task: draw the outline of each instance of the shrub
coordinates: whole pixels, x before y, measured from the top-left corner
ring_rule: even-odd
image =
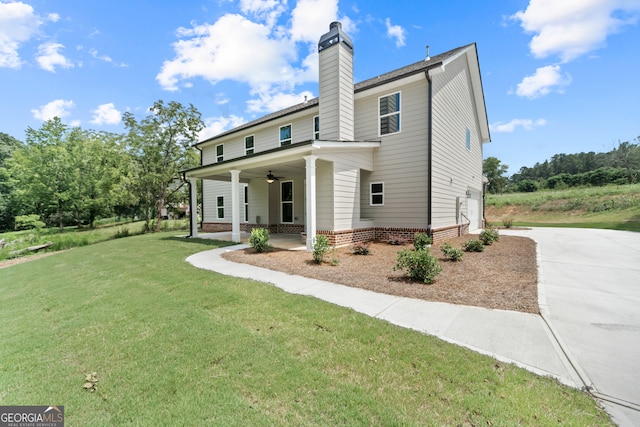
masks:
[[[410,239],[408,239],[402,236],[398,235],[390,235],[387,241],[390,245],[404,245],[410,242]]]
[[[437,258],[432,255],[428,249],[414,250],[404,249],[398,252],[396,265],[394,266],[394,270],[404,269],[408,270],[409,276],[414,280],[423,282],[427,284],[432,283],[435,277],[441,272],[442,268],[438,263]]]
[[[329,242],[328,238],[323,235],[316,235],[314,244],[313,245],[313,259],[314,263],[319,264],[323,262],[325,256],[330,249]]]
[[[494,242],[498,241],[499,239],[499,235],[497,230],[492,228],[489,228],[485,229],[480,233],[479,238],[484,245],[490,245]]]
[[[118,229],[114,236],[115,239],[127,237],[130,235],[129,229],[127,227],[123,227]]]
[[[416,233],[414,237],[414,248],[417,250],[427,249],[432,243],[432,239],[428,234],[424,233]]]
[[[485,246],[482,242],[482,241],[475,239],[470,239],[463,244],[463,249],[468,252],[483,252],[485,247]]]
[[[253,228],[250,235],[249,240],[249,244],[259,253],[265,252],[271,249],[271,247],[268,243],[270,236],[269,230],[264,228]]]
[[[461,249],[453,247],[448,243],[444,243],[441,247],[441,250],[444,255],[448,258],[453,261],[458,261],[462,260],[464,254],[463,253]]]
[[[15,229],[19,230],[40,229],[45,227],[45,223],[41,221],[39,215],[35,214],[30,214],[28,215],[20,215],[15,217]]]
[[[357,243],[352,245],[350,249],[353,254],[358,255],[369,255],[370,253],[369,245],[371,245],[367,242],[363,242],[365,243]]]
[[[514,222],[513,218],[509,217],[505,217],[502,222],[505,228],[510,228],[513,226],[513,222]]]

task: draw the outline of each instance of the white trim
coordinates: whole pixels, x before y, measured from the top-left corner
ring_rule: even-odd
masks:
[[[279,126],[278,129],[278,137],[279,145],[280,147],[284,146],[288,146],[293,144],[293,134],[292,123],[288,123],[290,124]],[[280,137],[282,128],[286,128],[284,127],[289,127],[290,129],[290,137],[287,144],[282,144],[283,140]]]
[[[378,97],[377,110],[378,124],[377,122],[378,130],[378,136],[381,137],[398,134],[402,131],[401,121],[402,113],[401,109],[402,99],[402,91],[399,90],[394,92],[383,95]],[[398,95],[398,100],[397,111],[380,115],[380,105],[381,99],[390,97]],[[399,116],[398,117],[398,131],[382,134],[381,130],[381,122],[382,118],[391,117],[395,115]]]
[[[222,162],[224,159],[224,143],[220,143],[222,144],[217,144],[215,147],[215,154],[216,162]],[[218,153],[218,147],[221,147],[222,149],[222,155],[219,156]]]
[[[225,205],[224,196],[225,195],[217,195],[215,201],[216,199],[216,219],[223,219],[225,218],[224,214],[225,212],[225,208],[224,203]],[[222,208],[223,212],[223,216],[221,218],[219,215],[219,209]],[[219,206],[218,203],[219,198],[222,198],[222,206]]]
[[[384,182],[380,181],[378,182],[370,182],[369,187],[369,206],[384,206],[384,202],[385,198],[384,193]],[[374,194],[377,195],[381,195],[382,197],[382,203],[373,203],[373,198]],[[373,190],[373,185],[378,185],[376,184],[381,184],[382,186],[382,192],[378,192],[374,193]]]
[[[255,144],[256,146],[255,139],[255,134],[250,134],[252,135],[247,135],[243,138],[244,146],[244,150],[245,156],[249,154],[251,154],[255,153]],[[253,151],[253,153],[247,153],[248,150],[246,145],[247,143],[247,138],[250,138],[248,137],[253,137],[253,147],[249,149]]]
[[[292,180],[285,180],[280,182],[280,216],[279,220],[281,224],[294,224],[295,218],[295,214],[294,207],[295,209],[294,200],[295,202],[294,181]],[[285,183],[291,183],[291,196],[292,200],[285,203],[291,203],[291,212],[292,216],[290,222],[284,222],[283,217],[284,212],[283,207],[285,202],[282,197],[283,194],[282,189],[282,185]]]

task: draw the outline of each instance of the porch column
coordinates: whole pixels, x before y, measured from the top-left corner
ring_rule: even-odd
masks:
[[[316,160],[318,157],[314,155],[304,156],[306,164],[306,247],[307,251],[312,251],[316,235]]]
[[[232,234],[231,239],[235,242],[241,242],[240,227],[240,220],[239,197],[239,178],[240,170],[230,170],[231,178],[231,189],[232,197],[231,195],[232,211]]]
[[[197,193],[197,178],[189,178],[189,182],[190,184],[189,189],[190,203],[189,201],[190,215],[190,237],[194,238],[198,236],[198,216]]]

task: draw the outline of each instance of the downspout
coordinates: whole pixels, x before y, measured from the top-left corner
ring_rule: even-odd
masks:
[[[432,113],[432,108],[433,104],[432,100],[433,96],[432,87],[432,80],[428,69],[425,73],[428,83],[428,112],[427,123],[428,127],[427,134],[427,157],[428,155],[427,164],[427,201],[428,205],[427,212],[427,236],[432,237],[432,233],[432,138],[433,126],[432,122],[433,118]]]
[[[427,132],[427,201],[428,205],[427,214],[427,234],[432,237],[433,228],[432,223],[432,185],[433,165],[432,161],[433,145],[433,84],[431,72],[433,71],[433,74],[438,74],[444,71],[444,64],[440,63],[426,70],[425,73],[428,83],[428,112],[427,123],[428,127]]]

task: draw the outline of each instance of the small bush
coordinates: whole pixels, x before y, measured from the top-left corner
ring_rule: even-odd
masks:
[[[369,255],[370,253],[369,245],[371,245],[367,242],[363,242],[365,243],[357,243],[352,245],[350,249],[351,249],[351,252],[355,255]]]
[[[270,233],[268,229],[262,228],[253,228],[250,235],[249,240],[249,244],[259,253],[265,252],[271,249],[271,247],[268,243],[270,237]]]
[[[513,225],[514,219],[510,217],[505,217],[507,218],[504,218],[502,222],[503,222],[503,226],[506,228],[511,228]]]
[[[492,228],[487,228],[480,233],[479,238],[484,245],[490,245],[495,242],[499,240],[499,234],[497,230]]]
[[[470,239],[463,244],[463,249],[468,252],[483,252],[485,247],[485,246],[482,242],[482,241],[475,239]]]
[[[314,244],[313,245],[313,259],[314,263],[319,264],[323,262],[325,256],[330,249],[329,242],[328,238],[323,235],[316,235]]]
[[[402,236],[398,235],[390,235],[387,241],[388,244],[393,245],[405,245],[409,243],[410,243],[410,239],[408,239]]]
[[[414,237],[414,248],[417,250],[427,249],[432,243],[432,239],[428,234],[424,233],[417,233]]]
[[[444,243],[441,247],[441,250],[444,255],[448,258],[453,261],[461,261],[464,255],[461,249],[453,247],[448,243]]]
[[[15,230],[21,230],[40,229],[45,227],[45,223],[41,221],[39,215],[35,214],[30,214],[28,215],[20,215],[15,217]]]
[[[122,238],[130,236],[130,233],[128,228],[126,227],[122,227],[118,229],[114,236],[115,239]]]
[[[441,272],[442,268],[438,263],[438,261],[436,257],[432,255],[428,249],[413,250],[405,249],[398,251],[396,265],[394,266],[394,270],[407,269],[410,277],[414,280],[423,282],[427,284],[432,283],[435,277]]]

